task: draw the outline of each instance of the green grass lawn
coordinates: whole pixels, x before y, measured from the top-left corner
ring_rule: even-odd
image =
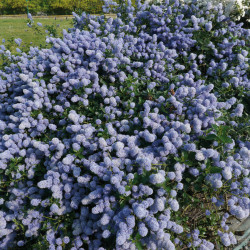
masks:
[[[38,17],[34,17],[34,25],[38,22],[43,23],[43,28],[41,28],[36,25],[35,26],[39,28],[40,32],[37,31],[33,28],[29,28],[27,25],[27,20],[28,20],[25,16],[21,17],[0,17],[0,44],[2,44],[2,39],[6,40],[5,44],[8,49],[15,53],[17,45],[13,42],[15,38],[22,38],[22,43],[20,49],[26,51],[29,45],[36,46],[40,46],[44,47],[46,43],[45,39],[47,35],[45,32],[45,26],[47,25],[51,27],[53,26],[56,30],[57,33],[60,37],[63,29],[67,29],[73,26],[73,21],[71,16],[66,19],[66,16],[60,17],[50,17],[44,18]]]

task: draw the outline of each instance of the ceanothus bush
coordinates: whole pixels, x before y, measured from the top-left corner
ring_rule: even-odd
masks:
[[[47,48],[30,47],[29,51],[14,55],[2,45],[0,51],[3,61],[0,72],[0,249],[17,249],[25,247],[31,249],[173,249],[183,247],[202,249],[214,249],[217,243],[226,247],[237,243],[228,225],[228,219],[234,217],[240,220],[250,215],[250,186],[249,171],[250,165],[249,118],[250,103],[249,58],[250,31],[235,23],[223,15],[222,6],[202,8],[194,3],[182,4],[177,1],[168,1],[143,4],[137,0],[135,8],[129,0],[119,4],[105,0],[104,10],[116,12],[118,18],[108,18],[104,16],[76,15],[74,28],[63,31],[63,38],[47,36]]]

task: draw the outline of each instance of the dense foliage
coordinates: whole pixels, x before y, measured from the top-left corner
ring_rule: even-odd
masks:
[[[100,249],[179,249],[183,247],[202,249],[213,249],[217,246],[226,247],[237,243],[235,237],[230,230],[228,222],[231,218],[243,219],[250,215],[250,185],[249,172],[250,164],[249,119],[250,105],[249,56],[250,30],[244,29],[223,15],[222,5],[213,7],[209,4],[205,7],[192,3],[185,5],[166,0],[163,4],[143,4],[138,0],[135,8],[129,0],[119,5],[105,0],[104,12],[111,10],[117,13],[117,19],[75,14],[75,27],[68,31],[64,30],[63,39],[47,36],[47,42],[51,48],[41,49],[31,47],[29,52],[12,55],[2,44],[0,52],[4,63],[0,68],[0,249]],[[21,39],[16,39],[17,46],[21,44]]]
[[[97,14],[102,12],[102,8],[103,2],[102,0],[27,0],[29,1],[23,0],[0,0],[0,14],[25,14],[29,10],[33,14],[71,14],[73,10],[74,12],[79,10],[88,12],[93,14]]]

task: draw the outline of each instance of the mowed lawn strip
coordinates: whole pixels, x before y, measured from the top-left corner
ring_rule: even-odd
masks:
[[[35,25],[42,31],[41,33],[35,32],[34,28],[29,28],[27,25],[28,20],[26,16],[15,18],[11,17],[9,18],[5,17],[0,17],[0,44],[2,44],[2,39],[6,39],[6,47],[15,53],[16,48],[19,47],[12,41],[16,38],[20,38],[23,40],[20,47],[21,51],[24,45],[27,49],[27,45],[36,46],[45,46],[46,42],[45,41],[46,36],[45,29],[37,26],[37,22],[43,23],[43,28],[47,25],[51,26],[52,24],[56,29],[58,35],[62,34],[62,30],[65,29],[67,30],[68,28],[73,27],[73,21],[72,17],[45,17],[47,18],[35,17],[33,19]]]

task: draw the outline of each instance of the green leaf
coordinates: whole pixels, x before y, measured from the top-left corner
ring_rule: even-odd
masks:
[[[175,159],[178,163],[179,161],[180,163],[181,159],[177,157],[174,157],[174,161]]]
[[[230,127],[228,126],[221,126],[221,128],[222,132],[227,133],[230,129]]]
[[[188,159],[188,153],[189,152],[185,151],[183,152],[182,153],[182,158],[184,161]]]
[[[217,132],[219,128],[220,127],[214,124],[211,125],[213,129],[214,128]]]
[[[233,142],[231,138],[230,138],[225,135],[221,135],[223,136],[219,136],[219,139],[224,143],[232,143]]]
[[[222,169],[218,167],[214,166],[211,166],[209,169],[209,173],[221,173]]]
[[[194,152],[189,152],[188,155],[188,159],[189,161],[193,161],[195,158],[196,153]]]
[[[217,140],[218,138],[218,136],[214,134],[210,134],[206,136],[205,139],[208,140]]]
[[[191,161],[185,161],[185,164],[189,166],[193,166],[195,164]]]
[[[141,237],[138,232],[135,237],[135,240],[134,240],[136,247],[137,250],[143,250],[143,247],[140,241]]]

